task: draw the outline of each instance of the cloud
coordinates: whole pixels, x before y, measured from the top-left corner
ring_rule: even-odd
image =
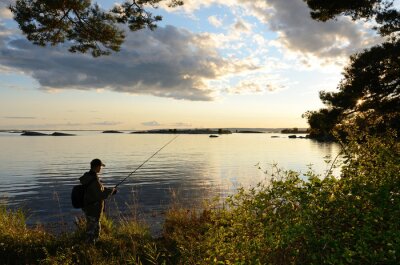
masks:
[[[106,126],[112,126],[122,124],[121,122],[105,121],[102,122],[97,122],[88,124],[91,125]]]
[[[192,127],[192,124],[188,123],[180,122],[175,123],[169,124],[169,126],[176,127],[183,127],[185,128]]]
[[[208,19],[209,23],[215,27],[219,28],[220,27],[224,24],[223,23],[221,19],[219,19],[215,16],[212,16],[208,17]]]
[[[247,79],[243,79],[238,82],[234,85],[229,86],[225,91],[226,93],[233,94],[261,94],[281,91],[285,89],[292,84],[290,82],[287,78],[282,77],[278,74],[274,74],[265,72],[265,70],[262,70],[257,73],[252,73],[247,76]]]
[[[245,80],[240,82],[234,87],[228,91],[229,93],[238,94],[255,94],[259,93],[264,92],[263,85],[253,81],[249,81]]]
[[[154,127],[161,126],[161,124],[156,121],[151,121],[147,122],[142,122],[142,125],[145,126]]]
[[[233,29],[239,32],[247,33],[251,32],[251,28],[252,28],[250,24],[242,19],[238,19],[233,26]]]
[[[369,46],[374,45],[382,40],[368,28],[364,27],[362,23],[356,23],[345,17],[339,17],[336,21],[320,22],[311,19],[310,14],[310,10],[304,1],[298,0],[223,0],[210,0],[204,1],[186,0],[182,9],[188,12],[193,12],[199,8],[217,4],[226,6],[233,10],[236,9],[242,9],[241,16],[252,16],[257,18],[259,22],[263,23],[272,31],[278,34],[277,41],[284,52],[289,51],[304,55],[314,56],[319,58],[332,59],[339,57],[346,57]],[[247,28],[238,21],[235,25],[236,30],[243,30]]]
[[[118,122],[109,121],[105,121],[103,122],[81,123],[76,122],[54,123],[40,123],[26,124],[22,124],[14,125],[0,125],[0,127],[6,128],[9,127],[7,128],[13,127],[11,128],[34,129],[38,130],[41,129],[65,129],[73,127],[77,129],[95,128],[101,126],[113,126],[122,124],[124,123]],[[32,118],[35,119],[37,118]]]
[[[278,41],[286,48],[292,51],[301,53],[314,55],[318,57],[334,57],[347,56],[365,47],[365,42],[374,36],[368,33],[362,26],[353,22],[347,18],[339,18],[335,21],[321,22],[315,21],[310,18],[310,11],[307,6],[303,1],[291,0],[282,1],[278,0],[266,0],[267,3],[272,12],[268,14],[264,14],[264,18],[267,22],[271,30],[277,32],[279,36]]]
[[[36,117],[26,116],[6,116],[2,118],[9,119],[14,119],[18,120],[23,119],[36,119]]]
[[[144,126],[153,127],[165,126],[168,127],[186,127],[184,128],[192,127],[192,124],[189,123],[179,122],[167,124],[160,124],[159,122],[155,121],[147,121],[149,122],[144,122],[140,123]]]
[[[284,89],[285,87],[284,85],[272,83],[270,83],[266,85],[266,89],[270,92],[274,92],[275,91]]]
[[[214,79],[226,73],[220,69],[228,71],[242,70],[251,66],[243,64],[239,61],[230,61],[221,57],[218,53],[214,44],[208,39],[201,35],[171,26],[160,27],[154,31],[144,30],[129,34],[120,52],[107,57],[93,58],[89,55],[73,54],[66,51],[66,47],[61,46],[44,48],[32,45],[27,40],[15,37],[11,39],[0,35],[0,61],[3,66],[8,67],[32,76],[40,85],[41,89],[52,91],[62,89],[78,89],[83,90],[100,89],[137,94],[144,94],[177,99],[200,101],[208,101],[213,100],[214,92],[212,88],[207,86],[207,80]]]
[[[0,3],[0,21],[4,19],[12,19],[13,16],[12,15],[11,11],[9,10],[9,6],[15,2],[14,0],[1,0]]]
[[[4,7],[1,7],[0,5],[0,20],[5,19],[12,19],[12,17],[13,17],[11,12],[8,8]]]

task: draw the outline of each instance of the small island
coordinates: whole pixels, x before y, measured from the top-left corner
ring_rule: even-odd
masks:
[[[107,130],[102,132],[102,133],[115,134],[119,134],[124,132],[113,130]]]
[[[21,135],[22,136],[76,136],[75,134],[71,134],[59,132],[53,132],[52,134],[48,134],[39,132],[31,131],[23,131]]]
[[[55,132],[50,135],[52,136],[77,136],[74,134],[64,133],[60,132]]]
[[[263,133],[265,132],[258,131],[244,130],[238,131],[237,129],[236,133],[242,133],[247,134],[245,133],[250,134]]]
[[[229,130],[225,129],[217,129],[219,130],[213,129],[180,129],[182,130],[174,129],[159,129],[161,130],[156,130],[140,131],[132,132],[132,134],[210,134],[231,134],[233,133]]]
[[[49,134],[42,133],[38,132],[30,131],[23,131],[21,135],[22,136],[49,136]]]

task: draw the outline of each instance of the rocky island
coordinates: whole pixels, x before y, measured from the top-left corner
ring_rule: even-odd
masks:
[[[132,132],[132,134],[231,134],[233,133],[229,130],[223,129],[217,129],[219,130],[213,129],[180,129],[182,130],[174,129],[162,129],[158,130],[152,130],[142,131]]]
[[[49,134],[42,133],[38,132],[30,131],[23,131],[21,135],[24,136],[48,136]]]
[[[75,134],[71,134],[58,132],[53,132],[52,134],[48,134],[39,132],[31,131],[23,131],[21,135],[22,136],[76,136]]]
[[[77,136],[74,134],[64,133],[60,132],[55,132],[50,135],[52,136]]]
[[[251,133],[249,134],[254,133],[266,133],[264,132],[259,131],[245,130],[237,130],[236,133]]]
[[[122,133],[124,132],[113,130],[108,130],[101,132],[103,133],[107,133],[111,134],[109,133],[114,134],[112,133],[116,134],[115,133],[117,134]]]

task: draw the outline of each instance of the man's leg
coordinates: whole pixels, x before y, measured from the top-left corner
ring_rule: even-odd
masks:
[[[101,229],[100,222],[99,218],[98,218],[91,216],[86,215],[87,226],[86,227],[86,234],[87,236],[86,241],[89,243],[93,243],[93,244],[97,242],[99,238]]]

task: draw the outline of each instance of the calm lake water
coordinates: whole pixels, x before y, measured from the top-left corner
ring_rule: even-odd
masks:
[[[288,139],[287,135],[264,133],[262,134],[240,134],[222,135],[217,138],[211,138],[207,135],[181,135],[134,174],[120,187],[117,195],[107,202],[107,211],[112,215],[134,213],[139,220],[144,220],[156,227],[162,222],[163,213],[175,200],[185,205],[194,207],[206,199],[218,196],[223,198],[231,194],[240,186],[249,187],[261,181],[269,181],[264,171],[271,168],[271,164],[277,163],[282,168],[305,172],[311,163],[317,173],[323,174],[329,168],[324,161],[326,156],[336,157],[340,147],[331,143],[321,143],[308,139]],[[72,186],[79,183],[78,179],[89,167],[89,162],[94,158],[100,158],[106,165],[101,174],[105,186],[113,186],[124,178],[144,161],[176,135],[142,134],[104,134],[100,132],[79,132],[73,137],[54,137],[50,136],[32,137],[9,133],[0,133],[0,196],[1,202],[11,208],[23,207],[29,211],[28,224],[63,222],[71,224],[76,216],[81,216],[81,211],[72,208],[70,201],[70,193]]]

